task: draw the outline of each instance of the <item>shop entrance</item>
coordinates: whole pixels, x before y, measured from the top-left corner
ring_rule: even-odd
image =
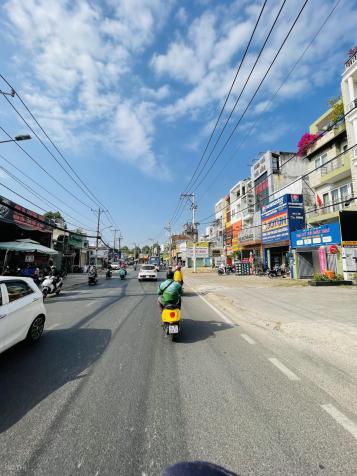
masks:
[[[319,254],[317,250],[311,250],[313,251],[299,252],[298,255],[299,260],[298,269],[298,278],[303,279],[311,278],[314,273],[318,273],[320,270],[319,258]]]

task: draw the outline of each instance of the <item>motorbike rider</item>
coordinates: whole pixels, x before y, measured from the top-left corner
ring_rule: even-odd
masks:
[[[181,307],[181,303],[182,287],[180,283],[174,280],[174,274],[171,270],[167,274],[167,279],[159,285],[157,293],[158,295],[158,301],[161,311],[166,307],[170,305],[174,306],[180,309]]]
[[[174,281],[180,283],[181,287],[183,284],[183,274],[181,268],[181,264],[178,264],[176,267],[174,274],[174,278],[173,276]]]

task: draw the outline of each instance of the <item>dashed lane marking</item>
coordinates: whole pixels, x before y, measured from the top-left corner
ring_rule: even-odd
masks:
[[[277,359],[275,358],[269,358],[268,360],[275,366],[292,381],[296,381],[300,380],[300,378]]]
[[[331,404],[324,404],[320,406],[338,423],[346,430],[357,440],[357,425],[351,420]]]
[[[256,343],[251,337],[247,335],[242,333],[243,334],[240,334],[243,339],[247,342],[252,345],[256,344]]]

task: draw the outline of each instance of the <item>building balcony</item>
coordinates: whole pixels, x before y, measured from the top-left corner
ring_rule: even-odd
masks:
[[[348,151],[340,155],[318,169],[310,175],[310,185],[315,188],[320,186],[337,182],[346,178],[351,175],[351,161],[352,151]]]
[[[330,131],[326,132],[319,138],[315,141],[313,145],[309,148],[307,156],[308,157],[310,156],[324,146],[346,131],[346,125],[344,120],[342,123],[337,125],[332,129]]]
[[[351,66],[357,61],[357,50],[345,63],[345,70],[346,70]]]
[[[342,203],[339,203],[343,200],[339,200],[335,202],[329,202],[322,207],[317,207],[315,206],[306,208],[306,220],[308,224],[315,225],[319,223],[330,222],[334,219],[338,219],[339,211],[343,210],[347,210],[356,209],[355,201],[349,201],[353,196],[347,195]]]

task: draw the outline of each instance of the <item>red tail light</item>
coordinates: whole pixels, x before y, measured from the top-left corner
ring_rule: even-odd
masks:
[[[170,312],[170,317],[173,318],[177,315],[176,314],[175,312]]]

